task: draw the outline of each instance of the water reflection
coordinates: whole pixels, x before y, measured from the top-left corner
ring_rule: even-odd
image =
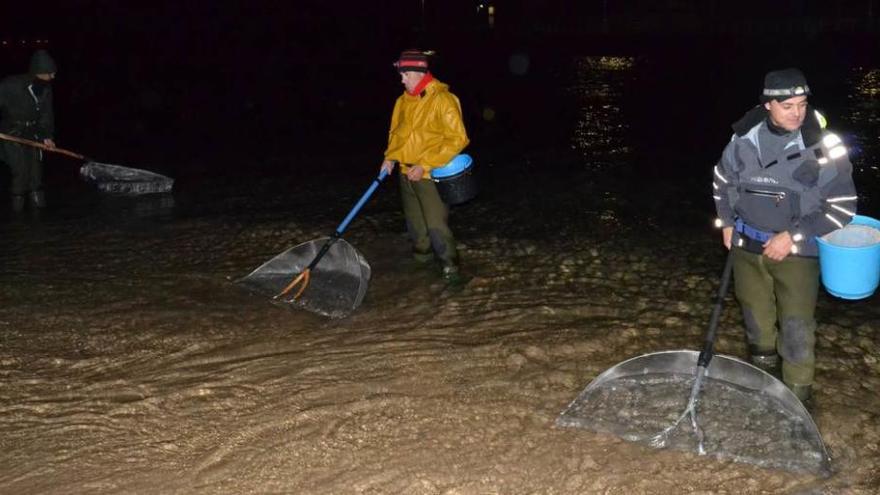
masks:
[[[588,64],[599,70],[629,70],[634,68],[635,64],[635,57],[601,56],[598,57],[587,57],[585,60]]]
[[[120,196],[108,195],[102,196],[98,208],[104,219],[111,218],[122,220],[129,218],[136,218],[169,217],[173,214],[175,206],[174,196],[169,193],[135,196]]]
[[[621,112],[621,103],[626,82],[633,78],[633,71],[636,62],[633,57],[586,57],[575,59],[573,63],[573,79],[566,92],[577,100],[578,114],[572,138],[572,147],[579,151],[584,160],[584,166],[589,170],[600,170],[608,166],[612,161],[625,159],[630,150],[625,136],[629,128]]]
[[[635,85],[636,58],[630,57],[596,56],[575,58],[571,65],[571,80],[565,91],[566,96],[573,98],[577,106],[571,138],[571,147],[580,157],[580,169],[583,173],[582,180],[589,185],[590,196],[596,210],[596,218],[604,225],[620,227],[633,207],[626,191],[627,178],[631,175],[634,163],[631,124],[622,112],[627,89]],[[601,191],[591,190],[594,183],[602,183]]]
[[[854,178],[859,195],[859,211],[869,215],[877,216],[880,200],[876,192],[880,186],[880,159],[878,159],[880,132],[880,68],[864,67],[857,67],[852,69],[847,82],[848,91],[845,106],[840,113],[843,117],[843,124],[851,130],[846,137],[851,150],[850,156],[854,167]]]
[[[854,83],[854,87],[861,96],[880,96],[880,69],[867,69],[860,67],[854,70],[855,76],[853,77]]]
[[[705,173],[721,153],[724,133],[729,131],[729,124],[739,115],[714,116],[696,129],[690,123],[708,114],[688,114],[689,109],[668,103],[683,100],[678,76],[656,72],[663,69],[662,61],[624,57],[595,56],[574,58],[567,69],[569,74],[563,95],[574,102],[576,109],[570,132],[570,145],[580,159],[579,167],[584,173],[583,179],[602,188],[601,206],[608,211],[603,217],[627,218],[634,214],[650,222],[703,223],[702,215],[712,215],[706,187]],[[850,156],[854,166],[854,178],[860,196],[859,211],[868,215],[880,215],[880,159],[880,67],[853,67],[842,83],[841,99],[833,101],[821,99],[830,118],[830,128],[843,134],[850,148]],[[681,141],[693,144],[685,153],[679,153]],[[722,80],[719,92],[742,91],[741,88],[724,88]],[[706,132],[706,128],[719,129],[716,133]],[[651,195],[644,194],[646,186],[651,188]],[[686,129],[684,135],[674,129]]]

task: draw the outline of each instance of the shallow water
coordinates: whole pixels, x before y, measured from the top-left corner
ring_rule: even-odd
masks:
[[[820,319],[817,423],[831,452],[836,476],[821,482],[809,476],[645,448],[608,436],[552,426],[559,412],[595,375],[625,358],[660,349],[696,347],[700,341],[719,260],[703,245],[678,245],[678,255],[657,260],[649,249],[586,240],[559,242],[470,237],[462,250],[475,279],[459,292],[445,290],[436,273],[406,264],[407,243],[394,230],[397,214],[379,214],[375,231],[366,221],[353,230],[351,241],[362,248],[375,273],[360,309],[344,320],[327,320],[307,312],[279,308],[236,287],[234,280],[285,247],[287,223],[267,220],[244,227],[224,220],[197,219],[164,223],[120,237],[117,228],[47,223],[14,232],[18,251],[4,253],[5,279],[3,289],[0,422],[3,444],[0,485],[13,493],[229,493],[278,491],[302,493],[390,493],[575,492],[648,493],[678,489],[724,493],[780,493],[808,486],[870,494],[879,457],[873,449],[879,434],[873,390],[880,382],[874,326],[879,316],[859,306],[823,299],[824,314],[835,314],[835,323]],[[728,310],[722,320],[718,349],[744,356],[738,316]],[[673,410],[683,405],[683,396],[676,394]]]
[[[369,260],[373,275],[363,304],[347,318],[336,320],[277,305],[240,289],[234,282],[290,246],[329,235],[362,190],[331,175],[238,184],[181,181],[173,200],[83,201],[60,197],[45,215],[8,220],[2,225],[0,301],[0,491],[12,493],[411,493],[416,494],[573,493],[875,493],[880,485],[880,398],[880,313],[877,295],[856,303],[819,296],[815,422],[830,452],[834,474],[830,479],[673,450],[656,450],[610,435],[553,426],[559,414],[595,376],[625,359],[658,350],[699,348],[724,256],[710,223],[709,172],[681,181],[656,174],[651,192],[627,180],[659,166],[684,166],[677,156],[656,154],[650,167],[635,159],[642,130],[624,127],[634,89],[664,82],[645,79],[637,59],[632,67],[577,60],[558,68],[563,88],[549,108],[582,92],[571,122],[584,121],[580,132],[558,131],[569,147],[537,146],[500,131],[480,158],[481,197],[451,212],[466,271],[475,278],[458,291],[445,287],[436,271],[411,264],[395,187],[384,184],[344,236]],[[768,421],[767,415],[749,415],[759,406],[721,387],[706,387],[707,442],[741,440],[728,420]],[[864,153],[855,159],[862,182],[871,185],[877,101],[861,98],[839,109],[860,127]],[[715,350],[745,358],[740,318],[729,295]],[[659,427],[673,419],[688,394],[651,397],[669,410],[651,421]],[[735,418],[708,415],[722,404],[745,409]],[[505,110],[503,87],[491,104]],[[705,147],[719,153],[724,140]]]

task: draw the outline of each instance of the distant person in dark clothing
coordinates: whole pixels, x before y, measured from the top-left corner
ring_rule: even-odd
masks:
[[[54,117],[52,105],[53,97],[51,84],[58,68],[46,50],[37,50],[30,59],[29,73],[6,77],[0,83],[0,132],[17,137],[40,142],[50,147],[55,147],[54,139]],[[42,180],[43,173],[42,152],[36,148],[3,140],[0,144],[0,155],[10,168],[12,178],[11,189],[11,206],[14,212],[23,211],[27,196],[33,208],[44,208],[45,202]]]
[[[815,312],[819,283],[818,251],[816,238],[849,224],[856,212],[857,195],[852,178],[852,167],[841,138],[825,129],[825,118],[807,103],[811,92],[802,71],[792,68],[769,72],[765,77],[761,103],[733,125],[734,133],[714,170],[713,191],[723,243],[732,253],[736,295],[742,309],[751,362],[768,372],[779,373],[780,363],[782,380],[800,400],[807,401],[811,397],[815,368]]]
[[[457,97],[449,91],[447,85],[434,78],[428,69],[428,54],[415,50],[406,50],[395,64],[406,91],[396,100],[392,116],[388,144],[381,167],[390,173],[396,164],[400,163],[400,189],[407,227],[413,243],[413,255],[418,262],[430,262],[435,256],[441,262],[443,278],[452,283],[460,282],[459,262],[455,239],[448,225],[448,207],[443,202],[431,177],[431,170],[445,165],[463,150],[469,142],[462,119],[460,103]]]

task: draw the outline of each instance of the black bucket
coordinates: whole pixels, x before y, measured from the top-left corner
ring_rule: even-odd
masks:
[[[478,189],[476,179],[473,173],[473,160],[468,154],[460,154],[443,167],[436,168],[431,171],[432,180],[435,182],[438,192],[445,203],[452,205],[464,203],[472,199],[477,195]]]

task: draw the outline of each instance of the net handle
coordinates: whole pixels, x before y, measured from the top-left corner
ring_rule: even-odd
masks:
[[[718,323],[723,305],[724,300],[727,294],[732,273],[733,261],[733,246],[728,251],[724,268],[722,273],[720,285],[715,300],[703,349],[701,351],[698,360],[698,366],[702,368],[708,368],[710,362],[714,354],[714,344],[716,337]]]
[[[89,161],[84,155],[76,153],[72,151],[47,145],[39,142],[5,134],[0,132],[0,139],[41,149],[47,151],[62,154],[85,161]]]

